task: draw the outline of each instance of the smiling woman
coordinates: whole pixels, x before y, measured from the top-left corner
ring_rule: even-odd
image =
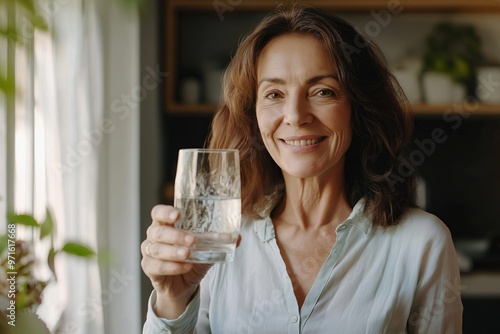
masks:
[[[259,83],[257,92],[256,109],[257,120],[262,138],[268,152],[283,172],[284,177],[291,177],[289,182],[296,178],[331,177],[343,180],[343,156],[349,147],[352,135],[350,122],[351,111],[350,104],[337,79],[335,68],[322,44],[315,38],[307,35],[287,34],[273,39],[262,51],[257,66],[257,79]],[[343,182],[335,182],[339,186],[343,186]],[[292,182],[286,185],[292,188]]]
[[[142,247],[143,257],[142,266],[155,288],[149,303],[148,319],[144,327],[144,333],[190,332],[213,333],[422,333],[461,333],[462,305],[460,299],[460,279],[455,252],[449,231],[440,219],[414,206],[414,175],[392,182],[412,132],[412,118],[403,95],[377,47],[363,37],[348,23],[338,18],[328,16],[312,8],[281,8],[270,14],[243,40],[225,73],[223,84],[223,100],[213,120],[209,144],[211,148],[231,148],[240,150],[242,213],[241,243],[232,262],[210,266],[185,262],[196,235],[173,228],[179,216],[177,209],[169,206],[156,206],[152,213],[153,222]],[[156,251],[152,254],[148,251],[153,245]]]

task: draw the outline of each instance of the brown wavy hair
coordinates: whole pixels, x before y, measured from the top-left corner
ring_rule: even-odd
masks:
[[[377,46],[367,39],[350,24],[337,17],[327,15],[311,7],[281,6],[265,17],[247,37],[242,40],[223,77],[223,97],[212,122],[209,144],[210,148],[235,148],[240,151],[242,186],[242,210],[245,215],[255,217],[269,204],[269,195],[274,194],[283,182],[281,171],[265,149],[258,128],[255,109],[257,84],[256,65],[260,53],[269,41],[281,35],[292,33],[312,35],[322,42],[336,67],[340,83],[351,103],[353,138],[346,155],[345,175],[347,187],[347,199],[352,208],[360,198],[365,197],[365,212],[372,216],[373,225],[385,227],[396,224],[404,211],[413,204],[415,183],[414,176],[402,178],[396,172],[407,147],[413,128],[413,118],[407,101],[400,87],[388,68],[384,56]]]

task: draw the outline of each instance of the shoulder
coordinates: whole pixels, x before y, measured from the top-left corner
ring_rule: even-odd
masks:
[[[389,227],[386,230],[377,228],[373,234],[371,241],[376,245],[378,250],[386,250],[386,257],[394,254],[407,259],[404,264],[407,268],[414,268],[415,272],[419,272],[425,267],[443,270],[456,267],[456,255],[450,231],[443,221],[436,216],[421,209],[415,208],[411,208],[405,212],[397,225]]]
[[[399,223],[397,226],[403,231],[414,234],[415,236],[437,238],[447,238],[450,234],[449,228],[446,225],[440,218],[430,213],[419,208],[409,208],[401,218]]]
[[[424,250],[429,248],[447,248],[453,244],[449,229],[441,219],[434,215],[419,208],[410,208],[405,212],[396,226],[389,227],[386,231],[393,241],[395,240],[399,240],[404,244],[413,248]]]
[[[430,245],[440,245],[452,242],[450,232],[448,228],[442,220],[436,216],[419,208],[410,208],[402,215],[397,225],[392,226],[385,228],[376,228],[372,229],[372,237],[376,240],[386,242],[394,246],[398,245],[404,249],[413,248],[422,250]]]

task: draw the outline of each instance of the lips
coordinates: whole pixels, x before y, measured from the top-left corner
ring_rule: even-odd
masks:
[[[314,145],[324,140],[327,137],[315,137],[317,138],[299,139],[287,140],[283,139],[284,142],[288,145],[296,147],[304,147]]]

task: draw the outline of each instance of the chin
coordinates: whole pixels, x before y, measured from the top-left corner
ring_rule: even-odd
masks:
[[[288,168],[282,169],[283,173],[286,174],[291,177],[299,178],[303,179],[315,177],[321,175],[322,173],[311,169],[311,165],[306,168]]]

